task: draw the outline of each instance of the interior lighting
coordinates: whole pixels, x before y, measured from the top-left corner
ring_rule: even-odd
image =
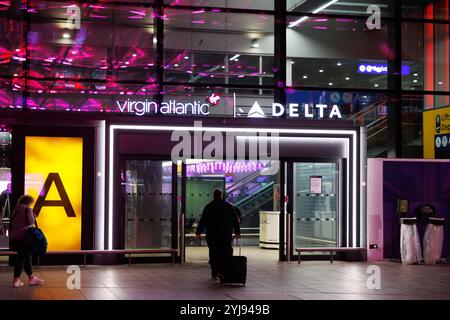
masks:
[[[240,56],[240,54],[237,54],[235,55],[228,60],[230,61],[238,61],[238,59]]]
[[[253,48],[259,48],[259,42],[257,38],[255,38],[251,40],[251,44],[250,47]]]
[[[333,0],[328,2],[323,5],[312,11],[313,14],[316,14],[334,4],[339,1],[337,0]],[[294,27],[307,20],[310,17],[304,16],[297,20],[291,23],[290,23],[288,27],[290,28]]]

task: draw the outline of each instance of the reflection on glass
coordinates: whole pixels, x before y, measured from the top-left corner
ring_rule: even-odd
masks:
[[[172,213],[171,201],[172,193],[172,162],[168,161],[140,160],[126,160],[125,170],[122,174],[122,184],[125,195],[126,229],[125,231],[126,237],[125,248],[129,249],[136,248],[166,248],[171,247],[171,235]]]
[[[209,0],[164,0],[164,4],[175,5],[180,5],[193,6],[206,7],[229,8],[249,9],[262,10],[274,10],[274,0],[217,0],[213,1]]]
[[[9,221],[11,214],[11,210],[13,207],[10,196],[12,191],[11,178],[11,145],[12,139],[11,130],[4,125],[0,123],[0,249],[9,249]]]
[[[301,1],[297,0],[285,0],[286,2],[287,10],[293,12],[305,13],[328,14],[360,16],[367,16],[367,8],[371,5],[376,5],[380,10],[383,17],[388,17],[393,15],[394,3],[400,0],[373,0],[367,3],[360,0],[339,1],[337,0],[305,0]]]
[[[339,88],[348,88],[386,89],[388,85],[388,63],[395,58],[388,37],[388,33],[393,26],[387,23],[383,23],[380,30],[373,32],[368,32],[365,19],[335,18],[322,18],[312,17],[296,25],[297,17],[288,17],[290,23],[287,29],[287,84],[294,86]],[[404,71],[409,73],[409,69]]]
[[[416,1],[406,0],[402,0],[402,17],[421,19],[433,19],[448,20],[449,16],[449,6],[447,0],[426,0]]]
[[[28,60],[30,68],[27,86],[30,92],[30,99],[27,99],[27,107],[34,110],[101,111],[114,111],[117,105],[114,96],[152,94],[152,85],[155,81],[155,44],[153,40],[155,32],[153,24],[154,18],[152,8],[140,6],[97,3],[90,4],[72,3],[81,7],[81,27],[73,30],[67,21],[67,3],[55,1],[34,1],[29,3],[31,19],[27,41]],[[123,81],[131,81],[141,82],[140,85],[129,85]],[[19,56],[23,54],[18,47],[14,54]],[[53,78],[53,80],[41,80],[44,78]],[[17,83],[19,89],[23,84]]]
[[[23,64],[25,60],[25,51],[23,39],[23,31],[24,25],[19,21],[2,17],[0,17],[0,76],[9,76],[14,75],[14,77],[24,77]],[[4,12],[8,8],[2,8],[2,4],[0,4],[0,12]]]
[[[338,171],[336,163],[294,163],[294,184],[293,188],[294,194],[294,225],[293,223],[294,246],[299,247],[333,247],[337,245],[337,227],[338,179]],[[311,189],[311,177],[321,177],[321,193],[313,193]]]
[[[164,68],[166,81],[181,81],[191,83],[218,84],[241,84],[252,85],[273,84],[274,26],[274,16],[259,14],[227,13],[218,11],[210,12],[203,10],[183,10],[170,8],[165,11],[165,35],[164,39],[165,57]]]
[[[409,74],[402,74],[402,88],[406,90],[416,90],[439,91],[448,92],[450,87],[449,67],[449,24],[441,24],[406,22],[402,24],[403,37],[402,41],[403,65],[410,65],[411,71]],[[449,105],[448,97],[441,98],[437,98],[435,102],[432,99],[427,102],[431,104]]]

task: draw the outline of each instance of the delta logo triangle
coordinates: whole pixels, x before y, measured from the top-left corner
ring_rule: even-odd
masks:
[[[248,114],[248,118],[264,118],[266,117],[264,112],[260,106],[258,102],[255,102],[251,108]]]

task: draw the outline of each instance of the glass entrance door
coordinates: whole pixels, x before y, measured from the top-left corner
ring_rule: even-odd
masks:
[[[292,226],[292,248],[301,247],[333,247],[338,245],[339,207],[339,162],[292,162],[290,165],[291,185],[289,198],[292,199],[290,206]]]
[[[293,214],[293,223],[294,247],[325,247],[337,245],[337,218],[338,198],[337,194],[338,188],[338,176],[337,163],[323,163],[302,162],[293,164],[293,189],[294,193]]]
[[[171,248],[173,245],[172,237],[177,235],[173,235],[173,215],[174,211],[173,204],[173,166],[171,161],[153,160],[125,160],[123,164],[121,175],[122,187],[124,195],[125,219],[125,239],[124,248],[129,249],[162,248]]]
[[[229,164],[211,161],[190,161],[185,165],[174,165],[171,161],[147,159],[124,159],[122,163],[121,178],[123,192],[124,222],[123,227],[124,233],[123,248],[180,248],[180,255],[184,257],[184,249],[188,248],[189,260],[200,261],[207,260],[207,251],[204,243],[198,242],[195,238],[195,231],[204,206],[212,199],[212,191],[216,188],[224,189],[227,200],[240,210],[241,218],[241,232],[244,238],[245,254],[260,259],[285,259],[288,251],[290,257],[296,247],[331,247],[339,245],[340,189],[340,161],[323,162],[282,160],[278,163],[260,162],[242,164],[237,162]],[[275,165],[282,170],[267,175]],[[179,225],[179,214],[183,218]]]

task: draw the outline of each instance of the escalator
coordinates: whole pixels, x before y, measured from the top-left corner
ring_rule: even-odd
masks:
[[[273,200],[275,177],[261,174],[260,169],[226,186],[227,201],[238,207],[241,212],[242,229],[244,229],[246,233],[253,233],[257,234],[260,230],[255,226],[259,226],[259,211],[269,211],[273,209]]]
[[[387,151],[388,149],[386,141],[388,141],[387,136],[388,132],[387,127],[388,122],[387,111],[387,105],[388,99],[381,99],[356,113],[349,116],[344,120],[353,121],[355,125],[364,126],[367,131],[367,157],[383,157],[387,156]]]
[[[273,199],[273,191],[274,181],[268,183],[254,191],[250,192],[248,196],[244,197],[234,204],[239,207],[241,211],[249,213],[256,213],[260,211],[260,208],[263,208],[268,202],[272,203]]]

